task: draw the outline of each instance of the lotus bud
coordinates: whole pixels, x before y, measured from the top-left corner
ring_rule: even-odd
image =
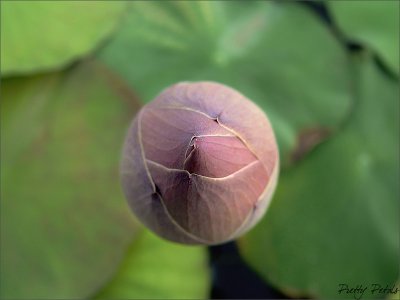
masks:
[[[261,218],[268,206],[277,182],[279,163],[278,150],[273,131],[265,114],[252,102],[235,90],[224,85],[212,82],[189,83],[185,82],[171,86],[165,90],[150,103],[144,106],[135,117],[126,137],[121,168],[123,190],[131,208],[141,222],[157,234],[171,241],[188,244],[218,244],[234,239],[248,230]]]

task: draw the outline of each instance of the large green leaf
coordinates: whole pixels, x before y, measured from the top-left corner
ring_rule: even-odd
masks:
[[[353,294],[338,294],[338,284],[347,284],[352,288],[359,284],[369,285],[373,283],[392,285],[398,279],[399,245],[399,108],[398,85],[384,76],[368,57],[362,57],[358,70],[354,72],[356,105],[350,120],[343,130],[331,139],[322,144],[295,168],[282,172],[279,186],[269,211],[260,224],[251,232],[241,240],[240,246],[245,257],[258,272],[277,286],[289,294],[332,298],[353,297]],[[372,289],[368,288],[363,297],[384,297],[380,294],[368,295]]]
[[[386,64],[399,75],[400,69],[399,53],[400,51],[400,1],[382,0],[373,1],[369,0],[363,0],[361,1],[328,1],[328,4],[339,27],[344,33],[348,39],[364,44],[378,53],[383,59]]]
[[[324,131],[334,130],[346,115],[350,104],[349,89],[345,53],[328,29],[310,12],[304,7],[294,3],[254,2],[249,3],[216,1],[135,2],[113,40],[100,53],[98,57],[125,78],[145,102],[149,101],[168,85],[181,81],[212,80],[231,85],[259,104],[268,114],[276,131],[283,162],[287,165],[296,147],[300,133],[313,129]]]
[[[113,279],[100,293],[96,295],[95,299],[204,299],[208,298],[209,286],[209,271],[207,265],[206,249],[203,247],[189,247],[171,243],[160,239],[148,231],[145,231],[131,247],[120,269]]]
[[[121,147],[126,129],[138,106],[132,98],[123,96],[120,84],[101,68],[90,63],[64,73],[52,74],[21,79],[20,78],[2,80],[1,123],[1,291],[1,298],[27,298],[31,299],[82,298],[90,295],[105,283],[114,273],[138,228],[120,191],[118,169]],[[115,88],[110,88],[111,82]]]
[[[125,6],[124,2],[88,1],[1,1],[1,71],[2,75],[29,73],[46,70],[58,69],[89,52],[114,29]]]

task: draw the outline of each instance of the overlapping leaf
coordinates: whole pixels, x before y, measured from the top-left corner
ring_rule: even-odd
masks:
[[[209,272],[206,259],[206,249],[203,247],[189,247],[171,243],[160,239],[148,231],[146,231],[133,243],[126,256],[121,267],[111,282],[102,289],[95,297],[95,299],[204,299],[208,297],[209,287]]]
[[[64,66],[94,49],[96,45],[112,32],[121,16],[126,4],[119,1],[112,2],[97,1],[1,1],[1,75],[8,75],[22,74],[57,69]]]
[[[122,97],[116,90],[109,87],[109,81],[101,69],[92,65],[87,65],[65,73],[52,74],[23,79],[7,79],[2,82],[1,139],[1,298],[83,298],[97,290],[114,272],[137,229],[120,190],[118,176],[119,157],[125,130],[138,106],[133,100]]]
[[[399,244],[398,226],[399,196],[399,104],[397,84],[384,76],[369,58],[363,57],[358,69],[354,74],[356,106],[347,126],[333,138],[321,145],[309,156],[294,168],[282,173],[278,189],[269,211],[261,223],[240,242],[241,249],[245,257],[256,270],[271,282],[289,294],[333,298],[350,296],[338,293],[339,284],[348,284],[351,288],[362,283],[369,284],[376,283],[384,285],[395,283],[398,278]],[[376,293],[372,296],[370,288],[363,297],[383,297]]]
[[[329,8],[332,10],[333,16],[339,27],[348,39],[355,42],[360,43],[374,50],[393,71],[399,74],[400,70],[399,52],[400,52],[400,1],[383,0],[373,1],[367,1],[328,1]]]
[[[287,165],[294,150],[300,133],[315,128],[327,131],[334,130],[346,115],[350,104],[349,91],[346,63],[346,55],[332,35],[315,16],[300,5],[291,3],[257,2],[250,3],[209,1],[195,2],[176,1],[178,2],[135,2],[116,36],[100,53],[99,57],[124,77],[138,93],[143,101],[149,101],[168,85],[181,81],[213,80],[227,84],[237,89],[256,102],[266,111],[274,125],[280,147],[283,164]]]

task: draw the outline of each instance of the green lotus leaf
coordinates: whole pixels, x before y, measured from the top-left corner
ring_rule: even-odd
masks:
[[[354,73],[354,94],[356,102],[353,112],[342,131],[318,147],[294,168],[282,172],[278,188],[269,210],[260,224],[240,241],[240,248],[246,259],[258,273],[288,294],[297,297],[306,295],[318,298],[334,298],[353,297],[353,294],[339,293],[339,284],[346,284],[350,287],[355,287],[359,284],[369,285],[375,283],[385,286],[394,284],[398,278],[399,244],[399,138],[399,104],[397,83],[384,75],[367,55],[357,61]],[[373,293],[369,287],[362,298],[382,298],[383,294]]]
[[[387,1],[383,0],[377,1],[328,1],[328,5],[339,28],[343,32],[347,39],[365,45],[375,51],[392,70],[398,74],[400,73],[400,63],[399,59],[400,45],[400,2],[396,1]]]
[[[92,294],[111,278],[139,228],[131,214],[120,189],[119,178],[119,158],[125,131],[139,105],[132,98],[121,95],[121,88],[114,78],[101,67],[88,63],[66,72],[22,78],[2,79],[1,125],[1,291],[1,298],[10,299],[20,298],[53,299],[57,298],[80,299]]]
[[[122,264],[115,276],[95,297],[95,299],[204,299],[208,298],[210,280],[209,275],[206,247],[189,247],[165,241],[156,236],[149,231],[145,231],[134,242],[128,251]]]
[[[59,69],[80,58],[91,51],[103,41],[115,28],[126,6],[125,2],[89,1],[1,1],[1,76],[8,75],[24,74]]]

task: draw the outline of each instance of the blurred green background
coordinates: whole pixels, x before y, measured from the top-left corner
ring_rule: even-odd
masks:
[[[214,276],[208,262],[206,247],[191,247],[174,244],[160,239],[138,224],[128,207],[120,189],[118,170],[122,143],[128,126],[138,109],[169,85],[181,81],[213,80],[232,86],[257,103],[269,115],[279,143],[282,168],[277,190],[267,214],[256,228],[237,241],[241,255],[249,266],[264,280],[288,297],[355,298],[353,294],[338,294],[338,285],[379,284],[383,286],[396,284],[399,275],[399,1],[318,1],[303,3],[298,1],[230,2],[226,1],[131,2],[109,1],[1,1],[1,233],[0,298],[51,299],[57,298],[126,299],[198,299],[209,298]],[[370,292],[369,288],[363,297],[383,298],[389,295]]]

